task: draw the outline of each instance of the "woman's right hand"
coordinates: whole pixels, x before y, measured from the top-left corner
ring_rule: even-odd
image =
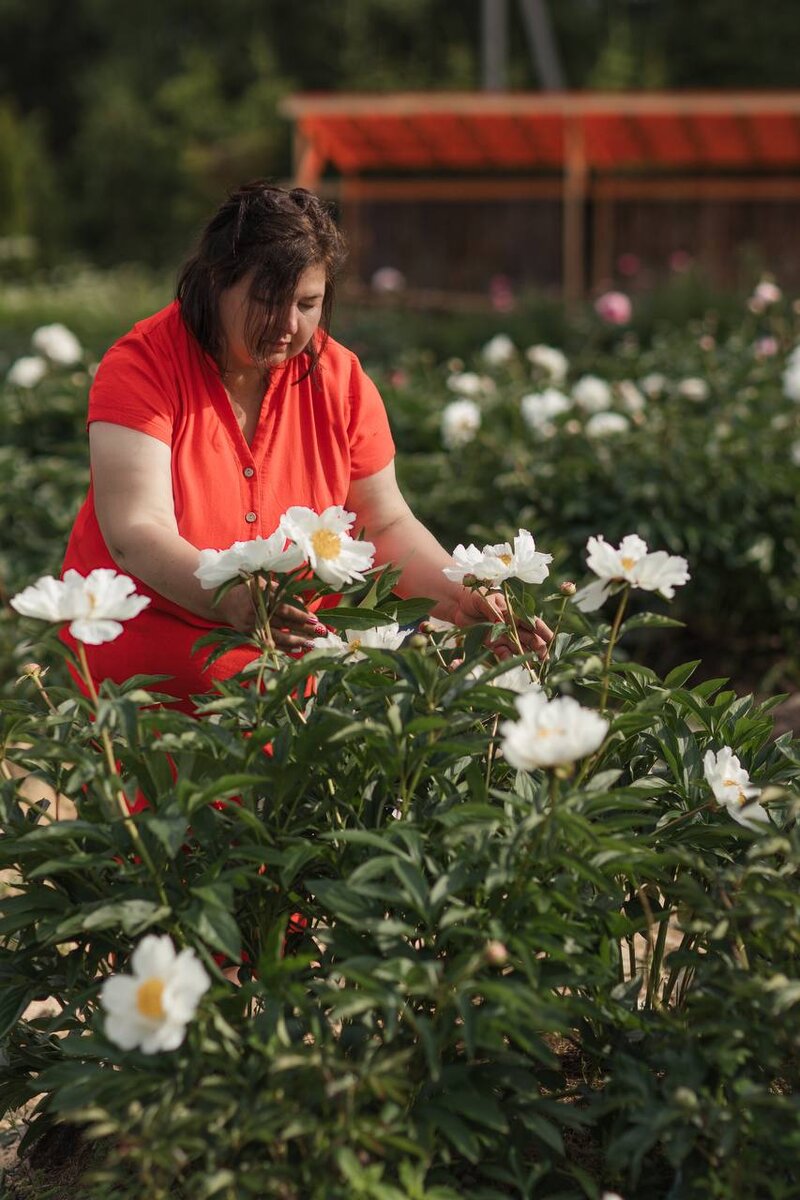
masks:
[[[271,616],[270,629],[276,648],[288,653],[311,649],[313,637],[324,636],[328,629],[321,624],[316,616],[305,608],[296,604],[281,604]],[[217,610],[222,621],[242,633],[251,634],[256,626],[256,615],[249,589],[244,583],[230,589],[219,603]]]

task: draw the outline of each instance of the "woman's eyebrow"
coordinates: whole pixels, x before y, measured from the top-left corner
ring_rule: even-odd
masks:
[[[322,299],[324,295],[324,292],[313,292],[315,293],[298,294],[296,298],[299,301],[313,302]]]

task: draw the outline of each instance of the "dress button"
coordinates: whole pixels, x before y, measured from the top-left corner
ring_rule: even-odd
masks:
[[[245,513],[245,518],[246,522],[251,523],[255,522],[257,519],[257,514],[252,511]]]
[[[249,478],[254,477],[255,471],[253,467],[248,466],[243,469],[243,473],[244,477]]]

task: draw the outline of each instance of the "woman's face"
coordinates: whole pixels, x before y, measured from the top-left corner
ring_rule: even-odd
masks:
[[[266,360],[266,366],[277,366],[305,349],[319,325],[326,284],[325,268],[321,265],[311,265],[300,276],[291,304],[286,314],[285,325]],[[245,332],[249,310],[251,278],[249,274],[221,294],[219,302],[219,315],[226,347],[225,370],[252,369],[255,365],[246,345]]]

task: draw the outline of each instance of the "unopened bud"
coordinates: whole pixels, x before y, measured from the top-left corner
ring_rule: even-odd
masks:
[[[41,675],[43,670],[40,664],[33,662],[28,662],[23,665],[21,669],[23,676],[37,677]]]
[[[418,650],[424,650],[428,645],[428,639],[422,633],[414,633],[408,640],[407,644],[411,649]]]
[[[485,951],[486,961],[493,966],[502,966],[506,964],[508,960],[508,951],[506,945],[502,942],[498,940],[491,940],[486,944]]]
[[[435,631],[433,625],[428,621],[420,621],[418,628],[418,632],[425,635],[430,635]]]
[[[469,573],[464,575],[462,582],[464,587],[471,588],[478,586],[480,582],[474,574]]]
[[[673,1101],[682,1108],[692,1110],[699,1107],[699,1100],[696,1092],[689,1088],[684,1086],[679,1086],[673,1093]]]
[[[575,595],[577,590],[575,583],[571,581],[564,581],[560,586],[559,590],[562,595],[566,597],[570,597]]]

